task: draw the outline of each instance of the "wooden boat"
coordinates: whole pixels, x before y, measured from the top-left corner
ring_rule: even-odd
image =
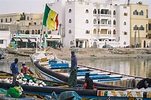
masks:
[[[9,52],[7,53],[16,54],[20,56],[25,56],[29,57],[31,55],[22,51],[20,51],[16,49],[14,50],[10,48],[6,48],[6,50]]]
[[[45,86],[41,87],[42,86],[35,86],[27,85],[23,84],[21,85],[25,93],[34,94],[38,94],[42,95],[42,97],[47,95],[51,96],[51,95],[54,91],[57,94],[59,94],[65,91],[74,91],[83,98],[87,98],[88,99],[93,98],[97,98],[101,99],[100,98],[104,99],[110,96],[111,98],[113,97],[120,98],[118,97],[125,99],[123,100],[128,100],[128,97],[136,97],[147,98],[151,98],[151,97],[148,96],[151,95],[150,89],[144,89],[140,90],[136,89],[124,90],[110,90],[110,88],[106,87],[106,90],[102,90],[98,89],[94,90],[89,90],[83,89],[79,87],[75,88],[77,89],[73,88],[63,87],[63,85],[59,85],[59,83],[56,85],[52,84],[54,85]],[[0,84],[0,88],[3,88],[8,89],[8,88],[12,87],[12,83],[11,85],[10,82],[6,83],[8,82],[1,81]],[[5,78],[7,76],[11,76],[11,74],[9,73],[5,73],[7,72],[0,71],[0,76],[4,76],[5,74]],[[128,96],[128,93],[130,93],[132,94]],[[47,79],[46,81],[50,83]],[[136,93],[138,94],[140,95],[136,95]]]
[[[111,72],[99,69],[93,67],[89,67],[80,65],[78,67],[77,80],[78,78],[77,83],[80,84],[84,84],[84,79],[85,73],[90,73],[90,77],[93,79],[94,83],[95,86],[100,87],[102,87],[99,89],[108,89],[112,90],[118,89],[125,90],[125,89],[134,87],[137,83],[138,81],[142,79],[142,77],[138,77],[129,75],[126,75],[118,73]],[[37,69],[37,70],[41,76],[46,78],[47,79],[52,79],[63,82],[68,82],[68,78],[70,74],[70,63],[66,61],[56,58],[55,55],[51,54],[44,53],[40,52],[41,53],[37,53],[31,56],[31,59],[33,63]],[[110,84],[111,83],[113,84]]]

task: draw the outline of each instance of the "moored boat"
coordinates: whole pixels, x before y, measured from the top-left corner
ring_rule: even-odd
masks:
[[[95,68],[96,67],[91,67],[79,65],[77,74],[78,84],[82,84],[84,83],[84,79],[85,73],[89,73],[91,78],[93,79],[95,86],[104,87],[104,89],[108,87],[108,88],[113,89],[124,89],[131,88],[135,87],[135,86],[139,80],[143,79],[143,77],[139,77],[130,75],[126,75],[118,73],[107,71]],[[66,61],[59,59],[54,55],[49,53],[44,53],[40,52],[42,53],[37,53],[31,56],[31,59],[34,64],[40,75],[48,79],[50,76],[50,80],[53,77],[61,81],[66,82],[68,81],[68,78],[70,74],[70,63]]]

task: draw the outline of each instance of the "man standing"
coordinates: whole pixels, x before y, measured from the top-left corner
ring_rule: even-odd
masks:
[[[77,81],[77,58],[75,54],[75,51],[71,51],[71,72],[69,77],[68,82],[69,87],[76,87]]]
[[[10,68],[12,72],[13,76],[13,80],[12,84],[14,85],[16,81],[17,75],[19,74],[18,67],[18,58],[15,58],[14,62],[11,64]]]

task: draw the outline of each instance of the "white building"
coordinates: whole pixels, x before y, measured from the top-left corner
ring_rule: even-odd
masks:
[[[0,48],[4,48],[8,47],[8,46],[10,42],[11,37],[10,36],[10,31],[8,30],[0,30]]]
[[[97,47],[102,48],[102,46],[106,45],[110,45],[114,47],[122,47],[129,46],[130,44],[130,10],[129,6],[125,5],[121,5],[119,4],[119,0],[107,0],[106,3],[96,2],[91,2],[88,0],[56,0],[55,2],[50,5],[52,9],[58,12],[59,16],[59,22],[60,26],[61,26],[59,31],[62,36],[62,38],[63,46],[68,47],[72,46],[81,47]]]

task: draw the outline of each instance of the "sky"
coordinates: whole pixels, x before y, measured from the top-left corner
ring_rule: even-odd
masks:
[[[43,6],[47,3],[52,3],[56,0],[0,0],[0,14],[4,14],[15,13],[23,13],[21,12],[30,13],[42,13],[44,11],[44,7],[46,6]],[[145,4],[149,5],[149,18],[151,18],[151,0],[141,0],[142,1],[144,5]],[[139,1],[141,1],[139,0],[130,0],[130,3],[135,3]],[[121,0],[119,1],[123,4],[127,2],[127,0]],[[107,0],[92,0],[95,1],[99,1],[104,2]]]

